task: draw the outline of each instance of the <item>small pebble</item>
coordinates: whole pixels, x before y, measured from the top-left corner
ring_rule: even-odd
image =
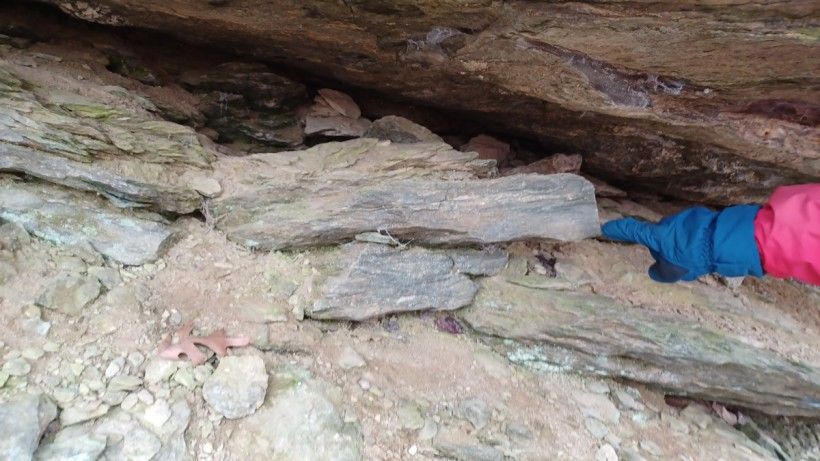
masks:
[[[597,451],[595,455],[595,461],[618,461],[618,457],[616,451],[614,447],[608,444],[603,444]]]
[[[22,357],[33,361],[42,358],[44,354],[44,350],[34,347],[23,349],[22,353]]]
[[[371,388],[371,386],[370,382],[364,379],[360,379],[358,382],[358,383],[362,390],[367,390]]]
[[[109,379],[115,376],[120,373],[125,364],[125,357],[117,357],[110,362],[107,367],[104,374],[107,379]]]
[[[128,362],[132,367],[137,368],[143,364],[145,360],[144,355],[139,352],[134,351],[128,354],[127,359]]]
[[[142,389],[136,393],[136,397],[142,402],[147,405],[150,405],[154,403],[154,397],[151,393],[151,392],[146,389]]]
[[[341,352],[337,360],[337,364],[342,368],[346,370],[365,366],[366,362],[356,350],[349,346],[346,346]]]

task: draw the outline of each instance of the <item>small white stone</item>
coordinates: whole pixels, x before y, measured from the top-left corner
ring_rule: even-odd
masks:
[[[411,456],[415,456],[416,455],[418,451],[418,447],[414,444],[409,447],[408,452]]]
[[[139,352],[135,351],[128,354],[127,359],[128,363],[133,367],[136,368],[140,366],[144,363],[145,359],[144,355]]]
[[[164,400],[157,400],[145,410],[143,417],[145,421],[153,426],[157,429],[160,429],[163,425],[171,416],[172,412],[168,403]]]
[[[371,386],[370,382],[365,379],[360,379],[358,382],[359,386],[364,390],[367,390],[371,388]]]
[[[174,374],[178,367],[178,362],[162,359],[152,359],[147,364],[145,368],[145,374],[144,378],[147,383],[153,384],[166,381]]]
[[[337,364],[342,368],[346,370],[354,368],[362,367],[366,365],[365,361],[357,351],[350,346],[345,346],[342,350],[337,360]]]
[[[615,449],[609,444],[603,444],[597,451],[595,455],[595,461],[618,461],[618,457]]]
[[[132,393],[125,397],[120,406],[126,410],[130,410],[135,407],[139,400],[137,394]]]
[[[136,393],[136,397],[142,402],[147,405],[153,404],[155,400],[153,394],[146,389],[142,389]]]

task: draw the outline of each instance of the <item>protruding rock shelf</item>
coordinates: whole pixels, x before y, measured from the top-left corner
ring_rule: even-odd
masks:
[[[14,182],[0,182],[0,220],[15,222],[22,225],[29,233],[57,244],[66,245],[78,245],[87,244],[108,258],[126,265],[138,265],[155,260],[172,235],[172,231],[162,223],[128,215],[99,199],[88,197],[83,194],[41,184]]]
[[[519,175],[495,179],[473,179],[493,161],[477,161],[474,153],[456,152],[445,145],[427,143],[394,145],[387,141],[361,139],[327,145],[301,152],[259,155],[249,158],[222,161],[216,168],[229,186],[215,204],[216,225],[233,240],[254,249],[286,249],[345,242],[360,233],[384,230],[397,239],[422,244],[488,244],[528,239],[578,240],[598,235],[599,227],[593,186],[583,178],[571,174],[548,175]]]
[[[684,320],[621,305],[616,300],[588,293],[540,290],[512,284],[497,277],[484,280],[473,305],[462,312],[461,316],[474,330],[487,335],[519,341],[518,345],[508,348],[508,357],[513,361],[542,370],[576,370],[653,384],[670,392],[753,408],[765,412],[820,417],[820,373],[811,367],[791,362],[771,352],[745,344],[725,332],[720,333]]]

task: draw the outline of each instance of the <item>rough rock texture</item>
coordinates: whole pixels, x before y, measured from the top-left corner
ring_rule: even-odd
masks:
[[[7,181],[0,181],[0,219],[20,224],[31,234],[54,243],[64,245],[89,245],[104,256],[125,265],[138,265],[155,260],[169,241],[173,233],[168,226],[159,222],[141,218],[133,213],[126,213],[99,199],[78,193],[40,183],[27,183]]]
[[[144,206],[180,213],[192,212],[200,207],[201,197],[188,182],[207,174],[215,153],[201,145],[196,133],[191,128],[158,119],[150,113],[151,103],[120,88],[94,84],[71,78],[69,69],[54,67],[51,74],[40,73],[10,61],[2,61],[0,65],[0,171],[22,173],[77,189],[98,192],[121,206]],[[51,79],[58,79],[61,86],[56,87]]]
[[[210,376],[203,386],[203,396],[212,408],[227,418],[232,419],[241,418],[251,414],[263,404],[268,385],[268,377],[263,360],[258,356],[222,357],[214,374]]]
[[[98,459],[106,447],[106,438],[99,435],[87,433],[85,429],[77,426],[72,426],[64,429],[57,433],[53,440],[47,443],[42,444],[35,454],[36,461],[94,461]]]
[[[820,413],[820,373],[810,366],[790,361],[773,352],[748,345],[730,336],[672,316],[648,312],[621,305],[611,298],[580,292],[539,290],[509,283],[497,277],[484,281],[473,305],[463,311],[462,317],[471,327],[484,334],[519,340],[525,345],[508,353],[512,360],[542,369],[572,369],[588,371],[657,385],[671,392],[725,402],[778,414],[791,414],[817,417]]]
[[[474,160],[476,153],[457,153],[444,144],[394,144],[367,139],[360,139],[342,143],[329,143],[305,151],[271,154],[219,161],[217,174],[222,176],[226,188],[215,204],[216,225],[233,240],[252,248],[265,249],[293,248],[343,242],[362,232],[386,230],[396,239],[432,244],[484,244],[534,238],[565,240],[578,240],[596,235],[599,231],[593,186],[584,179],[573,175],[528,175],[494,179],[473,180],[489,163]]]
[[[0,458],[9,460],[30,461],[42,435],[49,423],[54,420],[57,414],[57,409],[53,402],[46,396],[41,394],[19,394],[11,396],[9,401],[0,404]]]
[[[480,252],[452,250],[448,252],[427,250],[418,247],[405,250],[393,248],[385,245],[355,243],[346,246],[340,258],[341,274],[326,281],[322,290],[322,297],[313,303],[307,314],[313,318],[362,320],[397,312],[429,310],[453,310],[470,304],[479,288],[466,274],[481,275],[491,275],[499,271],[506,264],[507,258],[505,253]]]
[[[242,421],[232,435],[228,445],[231,455],[251,461],[263,460],[298,461],[309,459],[320,459],[332,461],[352,461],[361,459],[361,436],[355,426],[343,422],[341,413],[334,402],[327,394],[323,383],[312,378],[303,370],[281,370],[273,376],[272,386],[265,404],[256,414]]]
[[[44,0],[77,17],[103,24],[144,27],[168,32],[188,41],[218,45],[261,58],[280,61],[354,85],[448,109],[463,109],[497,129],[543,139],[586,153],[585,168],[605,179],[627,181],[686,198],[723,202],[762,200],[777,183],[817,180],[819,176],[817,65],[812,58],[816,44],[814,2],[807,0],[769,3],[736,2],[716,8],[711,4],[693,0],[678,2],[549,2],[470,0],[377,2],[362,0],[340,2],[281,0],[273,1],[237,0],[218,7],[194,0],[102,0],[91,5],[73,0]]]

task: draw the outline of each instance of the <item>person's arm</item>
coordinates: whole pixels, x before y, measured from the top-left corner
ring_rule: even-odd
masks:
[[[641,244],[648,247],[656,262],[649,269],[650,278],[660,282],[675,282],[681,280],[693,280],[702,275],[714,273],[732,277],[749,275],[760,276],[767,272],[776,277],[790,277],[809,283],[820,285],[820,183],[778,188],[765,206],[743,205],[730,207],[718,212],[699,207],[688,209],[665,218],[656,224],[626,218],[607,222],[602,228],[602,234],[610,239]]]

